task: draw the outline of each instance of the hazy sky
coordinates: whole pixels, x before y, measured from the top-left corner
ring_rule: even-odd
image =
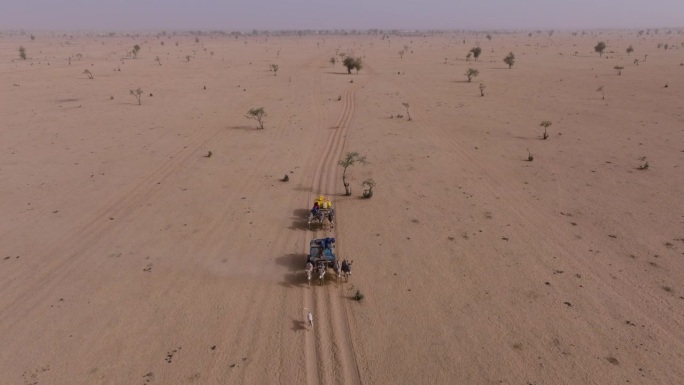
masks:
[[[345,0],[100,0],[0,0],[0,29],[24,29],[28,30],[47,29],[191,29],[198,30],[221,29],[225,30],[278,29],[366,29],[370,28],[389,29],[496,29],[535,28],[546,29],[684,27],[684,0]]]

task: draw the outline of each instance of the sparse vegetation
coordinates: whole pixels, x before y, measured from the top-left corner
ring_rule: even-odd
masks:
[[[376,183],[372,178],[368,178],[361,183],[362,187],[363,186],[367,188],[363,191],[363,197],[367,199],[371,198],[373,195],[373,189],[376,185]]]
[[[362,69],[362,63],[361,58],[344,57],[343,64],[347,69],[349,74],[351,74],[352,69],[356,69],[357,74],[359,70]]]
[[[601,41],[597,43],[597,44],[594,48],[595,52],[598,52],[601,58],[603,52],[607,46],[606,45],[603,41]]]
[[[597,88],[596,92],[601,92],[602,96],[602,100],[604,100],[605,99],[604,86],[601,86]]]
[[[547,120],[540,122],[540,126],[544,127],[544,132],[542,137],[545,141],[548,137],[547,129],[551,124],[552,126],[552,122]]]
[[[477,60],[480,55],[482,51],[480,47],[473,47],[475,48],[470,48],[472,49],[468,52],[472,53],[472,54],[475,59],[476,62]]]
[[[25,47],[21,46],[20,46],[18,50],[19,54],[19,56],[22,60],[26,60],[27,58]]]
[[[129,93],[135,97],[138,102],[139,105],[141,105],[141,98],[143,93],[144,93],[142,89],[140,88],[138,88],[135,90],[130,89]]]
[[[508,65],[509,67],[509,69],[514,65],[515,61],[515,57],[513,53],[512,52],[508,52],[510,53],[503,59],[504,63]]]
[[[407,114],[407,120],[410,121],[412,120],[410,115],[409,108],[409,104],[408,102],[404,102],[401,104],[405,107]]]
[[[352,193],[351,188],[346,176],[346,172],[348,167],[352,166],[357,163],[364,165],[368,163],[366,160],[366,156],[362,156],[357,152],[348,152],[338,163],[339,166],[343,167],[343,173],[342,178],[345,189],[345,195],[350,196]]]
[[[83,73],[87,75],[90,80],[94,79],[94,77],[91,71],[87,69],[85,69]]]
[[[478,70],[473,68],[469,68],[466,72],[465,74],[466,78],[467,76],[468,82],[471,82],[472,78],[476,77],[479,75],[479,71]]]
[[[267,115],[263,107],[258,107],[260,108],[253,108],[248,111],[246,115],[247,118],[253,119],[257,121],[260,129],[264,129],[264,122],[263,118],[267,116]]]

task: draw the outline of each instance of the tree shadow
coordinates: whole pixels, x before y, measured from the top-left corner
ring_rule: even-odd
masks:
[[[307,192],[311,192],[312,190],[312,188],[310,187],[305,187],[300,184],[296,187],[295,186],[295,191]]]
[[[228,126],[227,128],[231,129],[240,130],[257,130],[260,128],[253,126],[247,126],[243,125],[241,126]]]
[[[344,75],[351,76],[355,74],[352,74],[354,73],[350,74],[346,72],[333,72],[327,71],[329,72],[325,72],[328,74],[339,75]]]

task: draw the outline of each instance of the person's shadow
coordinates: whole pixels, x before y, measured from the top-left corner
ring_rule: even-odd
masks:
[[[306,323],[305,321],[298,320],[292,319],[293,323],[293,325],[292,330],[294,331],[307,330]]]

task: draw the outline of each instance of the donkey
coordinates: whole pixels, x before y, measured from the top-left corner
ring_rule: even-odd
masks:
[[[327,216],[327,218],[330,224],[330,229],[333,229],[334,227],[335,215],[335,210],[331,208],[328,213]]]
[[[325,263],[319,263],[317,267],[317,271],[319,276],[319,285],[322,285],[325,279],[325,275],[327,270],[327,267]]]
[[[345,282],[348,282],[349,277],[352,273],[352,268],[353,260],[351,261],[347,261],[346,259],[342,261],[341,268],[342,274],[343,274],[345,278]]]
[[[307,275],[307,280],[309,288],[311,285],[312,275],[314,267],[312,263],[311,262],[307,262],[306,266],[305,271]]]
[[[334,264],[334,270],[336,274],[336,282],[340,283],[339,282],[342,274],[341,264],[339,260],[336,260]]]
[[[313,212],[309,212],[308,219],[308,228],[311,229],[311,223],[314,221],[318,221],[321,227],[323,226],[324,217],[323,213],[319,211],[318,213],[314,214]]]

